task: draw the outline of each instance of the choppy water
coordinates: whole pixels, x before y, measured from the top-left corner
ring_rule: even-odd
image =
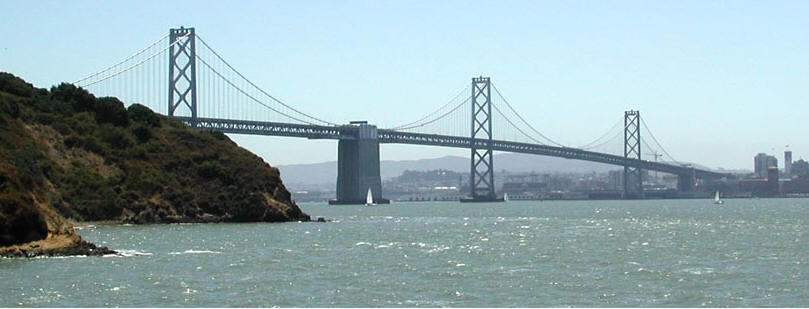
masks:
[[[518,202],[494,204],[414,203],[375,207],[302,205],[306,213],[335,219],[330,223],[148,225],[86,227],[79,231],[87,240],[125,251],[128,257],[81,257],[32,259],[0,259],[0,307],[173,306],[312,306],[323,307],[430,306],[504,307],[569,306],[756,306],[809,307],[809,199],[763,199],[759,200],[729,200],[718,206],[706,200]]]

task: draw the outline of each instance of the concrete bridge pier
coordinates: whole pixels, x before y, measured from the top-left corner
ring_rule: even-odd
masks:
[[[367,193],[370,187],[375,204],[386,204],[390,201],[382,197],[381,178],[380,173],[379,144],[376,126],[364,122],[354,122],[350,124],[358,127],[358,134],[355,139],[340,139],[338,143],[338,170],[336,194],[336,199],[330,201],[329,204],[365,204]]]
[[[692,192],[695,190],[696,180],[695,171],[692,169],[690,173],[684,174],[678,174],[678,182],[677,184],[679,192]]]

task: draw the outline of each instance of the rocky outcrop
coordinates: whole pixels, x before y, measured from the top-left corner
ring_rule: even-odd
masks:
[[[3,181],[2,186],[6,188],[5,192],[0,196],[0,257],[24,257],[78,255],[93,255],[116,254],[116,252],[105,247],[99,247],[82,239],[75,231],[72,225],[56,212],[53,208],[39,200],[35,192],[25,190],[20,183],[6,173],[0,172],[0,177]],[[17,197],[8,193],[10,187],[16,189]]]
[[[310,217],[299,208],[282,182],[279,171],[255,155],[237,145],[222,133],[194,129],[178,121],[156,114],[143,105],[133,104],[127,108],[116,98],[97,98],[83,89],[65,83],[47,90],[36,88],[11,74],[0,72],[0,246],[5,246],[0,251],[15,256],[72,253],[92,254],[105,252],[106,248],[97,248],[81,240],[64,218],[74,221],[114,221],[133,224],[189,222],[256,222],[311,221]]]
[[[12,246],[0,247],[0,256],[7,257],[29,258],[41,256],[67,256],[80,255],[93,256],[113,254],[119,254],[115,251],[111,250],[106,247],[100,247],[81,239],[76,233],[69,235],[59,235],[40,240]]]

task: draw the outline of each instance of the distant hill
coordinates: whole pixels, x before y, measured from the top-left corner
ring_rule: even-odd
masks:
[[[506,170],[510,172],[565,173],[578,173],[603,172],[621,168],[615,166],[585,161],[524,154],[503,153],[494,155],[494,164],[496,171]],[[282,165],[278,166],[286,184],[292,188],[303,188],[310,189],[314,188],[333,189],[336,182],[337,172],[337,161],[308,164]],[[446,156],[441,158],[396,161],[388,160],[381,161],[381,176],[383,180],[401,175],[406,170],[424,171],[439,169],[445,169],[460,172],[468,173],[470,166],[469,158],[456,156]]]

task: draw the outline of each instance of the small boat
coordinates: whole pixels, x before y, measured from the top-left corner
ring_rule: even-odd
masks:
[[[715,196],[714,200],[714,204],[722,204],[725,202],[721,199],[720,198],[720,192],[718,191],[717,190]]]
[[[504,201],[507,202],[509,201],[508,194],[506,193],[504,193],[503,198]]]
[[[376,204],[375,202],[374,204],[372,192],[370,187],[369,186],[366,197],[366,201],[365,206],[375,206]]]

